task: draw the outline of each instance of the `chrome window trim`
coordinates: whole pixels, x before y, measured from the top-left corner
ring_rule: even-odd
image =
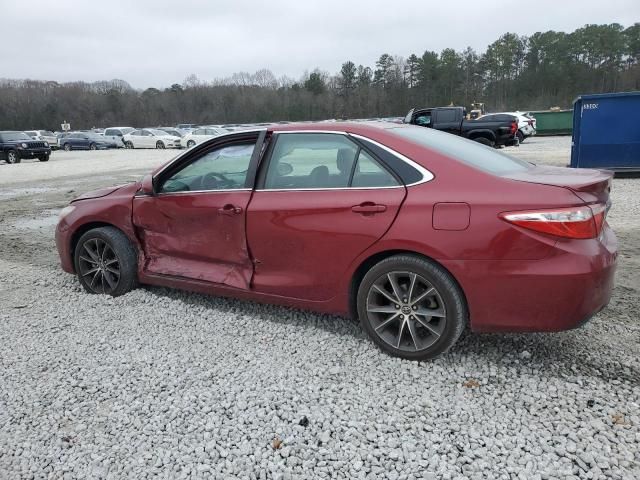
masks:
[[[298,191],[324,191],[329,192],[339,190],[371,190],[390,189],[407,188],[404,184],[393,186],[371,187],[346,187],[324,188],[306,188],[272,189],[256,189],[255,192],[275,192]]]
[[[429,170],[402,154],[368,137],[367,137],[353,133],[347,135],[370,142],[374,144],[408,164],[415,169],[418,170],[423,177],[422,180],[406,185],[406,187],[410,187],[431,181],[435,176]]]
[[[400,153],[368,137],[353,133],[349,133],[344,131],[322,130],[289,130],[285,131],[280,131],[272,132],[276,135],[286,133],[286,134],[299,133],[309,133],[338,134],[356,138],[368,141],[383,149],[408,164],[419,172],[424,177],[420,180],[406,185],[402,184],[394,186],[374,187],[347,187],[325,188],[309,188],[267,189],[265,188],[255,189],[255,191],[266,192],[304,191],[325,191],[348,190],[374,190],[387,189],[406,188],[428,182],[435,178],[431,172],[422,166]]]
[[[156,193],[156,197],[163,196],[186,195],[191,194],[214,193],[222,192],[223,193],[227,192],[249,191],[249,192],[253,190],[250,188],[240,188],[236,189],[229,189],[207,190],[184,191],[172,192],[162,192]]]

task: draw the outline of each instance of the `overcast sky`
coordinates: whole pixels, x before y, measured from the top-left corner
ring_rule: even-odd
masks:
[[[508,30],[523,35],[549,30],[571,31],[588,23],[620,23],[626,27],[640,20],[640,0],[535,0],[531,1],[457,0],[452,1],[404,0],[326,0],[320,1],[286,0],[255,1],[135,0],[128,1],[4,0],[1,7],[3,41],[0,45],[0,78],[27,78],[62,81],[124,79],[137,88],[160,87],[182,82],[191,73],[206,81],[229,76],[235,72],[269,68],[277,77],[285,75],[298,79],[306,71],[316,67],[334,74],[346,59],[372,67],[382,52],[407,57],[410,53],[422,54],[426,49],[438,51],[450,46],[460,51],[468,45],[480,51]]]

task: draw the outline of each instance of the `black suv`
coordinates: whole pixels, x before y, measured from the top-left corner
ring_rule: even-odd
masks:
[[[47,142],[43,141],[35,141],[24,132],[12,131],[0,131],[0,160],[6,160],[6,162],[11,164],[20,163],[21,159],[26,158],[36,158],[43,162],[48,161],[51,153],[51,148]]]

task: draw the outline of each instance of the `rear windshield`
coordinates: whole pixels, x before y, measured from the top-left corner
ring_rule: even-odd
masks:
[[[395,134],[413,143],[435,151],[449,157],[453,158],[473,167],[491,174],[497,175],[526,170],[532,168],[534,164],[511,157],[492,148],[454,135],[433,130],[429,128],[414,126],[406,126],[389,129]]]

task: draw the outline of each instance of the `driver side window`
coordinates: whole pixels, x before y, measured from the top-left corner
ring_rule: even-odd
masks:
[[[255,143],[249,143],[224,146],[210,151],[195,159],[178,171],[173,173],[161,186],[158,193],[170,193],[196,191],[207,191],[244,189],[246,177]]]

